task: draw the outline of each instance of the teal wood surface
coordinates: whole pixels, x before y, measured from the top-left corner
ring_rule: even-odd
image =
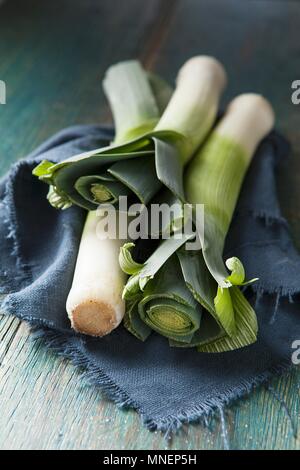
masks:
[[[229,76],[229,86],[223,102],[242,91],[254,91],[264,93],[274,104],[278,125],[293,143],[293,155],[281,174],[279,185],[282,207],[291,224],[294,237],[299,247],[300,223],[300,106],[291,104],[291,82],[299,78],[299,45],[300,3],[295,1],[258,0],[151,0],[144,2],[137,0],[93,0],[52,0],[41,2],[37,0],[10,0],[0,6],[0,78],[7,84],[7,105],[0,105],[0,176],[5,173],[13,162],[25,155],[46,138],[61,128],[78,123],[110,121],[110,117],[101,88],[101,78],[108,65],[119,60],[138,57],[150,68],[173,80],[180,65],[191,55],[203,53],[216,55],[226,66]],[[219,421],[208,430],[196,425],[185,427],[169,443],[158,433],[151,433],[143,428],[137,414],[132,411],[122,411],[100,394],[100,390],[85,385],[81,379],[80,372],[67,361],[46,350],[42,343],[33,341],[25,324],[12,317],[0,316],[0,449],[222,449],[223,445]],[[300,440],[293,437],[290,422],[281,403],[267,389],[258,389],[226,413],[231,447],[241,449],[300,449]],[[287,404],[296,425],[299,420],[299,369],[274,380],[271,386]]]

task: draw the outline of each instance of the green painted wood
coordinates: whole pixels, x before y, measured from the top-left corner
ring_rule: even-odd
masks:
[[[269,97],[275,106],[279,125],[291,139],[294,151],[290,164],[281,175],[280,184],[282,204],[292,225],[295,238],[300,234],[299,160],[300,146],[299,121],[300,107],[293,106],[290,101],[291,81],[298,78],[297,60],[299,56],[298,27],[300,23],[300,4],[292,1],[251,0],[150,0],[146,3],[135,0],[120,0],[96,2],[89,0],[70,0],[56,0],[40,2],[36,0],[11,0],[0,8],[0,78],[7,82],[7,105],[0,107],[0,175],[6,171],[12,162],[21,157],[54,132],[68,125],[106,120],[110,118],[100,86],[100,78],[108,64],[131,57],[140,57],[147,66],[174,78],[177,69],[188,56],[197,53],[214,54],[222,60],[228,70],[230,82],[225,101],[240,91],[259,91]],[[134,411],[123,412],[103,397],[99,390],[84,385],[77,369],[45,348],[42,343],[33,341],[25,324],[14,318],[3,316],[0,321],[0,449],[219,449],[223,446],[219,422],[210,430],[194,425],[184,429],[170,442],[165,442],[161,434],[148,432],[141,424],[140,419]],[[253,449],[300,449],[300,441],[293,438],[288,420],[283,409],[268,391],[263,389],[254,392],[227,413],[232,448]],[[299,417],[299,387],[300,371],[295,371],[273,382],[273,387],[286,400],[296,422]]]

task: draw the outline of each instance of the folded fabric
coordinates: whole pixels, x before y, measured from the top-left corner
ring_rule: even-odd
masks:
[[[71,329],[65,307],[66,299],[70,288],[85,212],[75,206],[62,212],[50,206],[46,198],[47,187],[30,173],[42,159],[58,162],[74,154],[106,145],[113,137],[112,129],[95,126],[76,126],[58,133],[25,159],[18,162],[0,182],[0,293],[4,295],[0,311],[27,321],[37,330],[47,344],[86,369],[86,376],[95,385],[101,386],[115,402],[137,409],[148,429],[175,430],[183,423],[199,420],[220,411],[233,401],[250,392],[255,385],[269,381],[275,373],[282,372],[290,367],[294,341],[300,339],[300,257],[293,245],[286,222],[280,212],[276,189],[276,167],[287,157],[289,146],[283,138],[274,132],[263,141],[256,153],[245,181],[226,244],[225,257],[238,256],[244,264],[248,278],[259,277],[259,281],[246,290],[247,299],[253,304],[259,300],[256,308],[259,325],[258,342],[241,350],[218,354],[206,354],[187,349],[171,348],[162,336],[153,333],[145,344],[134,338],[122,326],[104,338],[93,338],[77,334]]]

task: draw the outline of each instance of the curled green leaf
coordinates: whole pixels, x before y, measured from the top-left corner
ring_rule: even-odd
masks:
[[[135,244],[131,242],[128,243],[125,243],[120,249],[119,259],[119,263],[122,270],[124,272],[129,275],[134,275],[138,274],[141,269],[143,268],[143,264],[139,263],[133,260],[132,253],[133,248],[134,250]]]
[[[48,195],[47,193],[47,198],[49,202],[54,208],[63,210],[67,209],[72,206],[72,202],[65,193],[61,191],[57,188],[51,185],[49,188]]]
[[[227,278],[228,281],[233,285],[240,285],[244,282],[245,276],[245,271],[243,265],[240,260],[236,257],[232,257],[228,259],[227,259],[225,265],[226,263],[227,268],[231,271],[231,273]]]

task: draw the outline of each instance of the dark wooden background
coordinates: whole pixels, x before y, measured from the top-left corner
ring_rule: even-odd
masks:
[[[300,107],[291,103],[291,82],[300,78],[300,2],[293,0],[16,0],[9,0],[0,7],[0,78],[7,84],[7,104],[0,107],[0,176],[15,162],[60,128],[74,124],[109,121],[110,117],[101,88],[101,79],[105,70],[111,63],[130,58],[139,58],[145,66],[161,73],[171,81],[175,78],[177,70],[187,58],[195,54],[212,54],[223,62],[228,72],[229,84],[223,104],[237,93],[251,91],[262,93],[274,104],[278,126],[292,142],[293,154],[280,174],[279,187],[283,211],[290,221],[294,238],[300,248]],[[80,379],[80,372],[67,362],[46,351],[42,344],[32,342],[26,325],[11,317],[0,316],[0,449],[80,449],[163,449],[168,446],[159,434],[149,432],[141,426],[139,417],[133,411],[123,412],[101,396],[98,390],[85,386]],[[258,390],[227,413],[232,448],[253,449],[300,449],[300,438],[294,439],[283,407],[265,390]],[[223,448],[218,422],[212,432],[195,425],[185,429],[168,445],[175,449],[213,449]],[[296,421],[299,413],[299,370],[274,382],[273,387],[284,398]]]

